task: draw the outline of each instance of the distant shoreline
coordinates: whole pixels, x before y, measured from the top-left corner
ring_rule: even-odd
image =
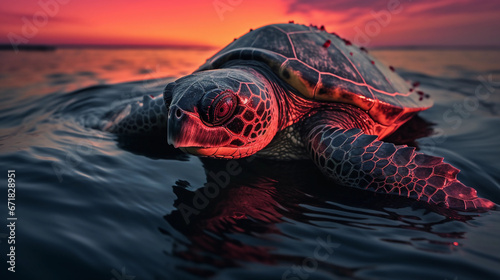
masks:
[[[57,47],[56,46],[44,45],[17,45],[17,50],[22,51],[53,51],[57,49]],[[0,44],[0,50],[5,51],[15,51],[16,49],[13,46],[9,44]]]
[[[218,48],[213,46],[195,45],[18,45],[15,47],[9,44],[0,44],[0,51],[16,51],[16,49],[20,51],[54,51],[57,49],[110,49],[108,50],[117,49],[150,49],[189,50],[212,50]]]
[[[220,47],[200,45],[19,45],[15,47],[20,51],[54,51],[58,49],[106,49],[110,50],[117,49],[155,49],[178,50],[215,50]],[[500,50],[500,46],[435,46],[429,45],[427,46],[379,46],[369,47],[369,49],[374,51],[381,50]],[[16,49],[11,44],[0,44],[0,51],[15,51]]]
[[[422,45],[424,46],[381,46],[371,47],[368,49],[375,50],[500,50],[500,46],[443,46],[435,45],[437,46],[430,45],[426,45],[428,46]]]

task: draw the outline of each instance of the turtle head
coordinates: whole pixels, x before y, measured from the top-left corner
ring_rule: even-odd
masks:
[[[267,79],[256,71],[249,69],[233,69],[229,68],[197,72],[179,79],[166,86],[164,95],[166,105],[169,106],[167,132],[168,143],[189,153],[197,155],[221,158],[239,158],[251,155],[262,149],[272,140],[278,129],[278,105],[271,86]]]

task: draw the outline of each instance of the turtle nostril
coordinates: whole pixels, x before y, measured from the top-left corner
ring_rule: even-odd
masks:
[[[175,116],[178,118],[180,118],[182,116],[182,112],[178,107],[175,112]]]

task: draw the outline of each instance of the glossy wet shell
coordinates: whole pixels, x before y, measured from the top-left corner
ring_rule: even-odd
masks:
[[[220,68],[226,61],[238,59],[260,61],[268,64],[275,73],[293,87],[306,98],[322,101],[352,104],[368,112],[374,120],[385,126],[391,126],[405,121],[415,113],[428,108],[432,106],[432,100],[417,94],[412,90],[410,85],[388,67],[369,55],[358,47],[337,36],[316,28],[295,24],[278,24],[265,26],[250,32],[239,38],[216,54],[196,71],[200,71]]]

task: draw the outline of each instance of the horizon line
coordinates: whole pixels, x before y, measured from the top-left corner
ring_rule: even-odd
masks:
[[[32,50],[49,51],[59,49],[65,49],[86,48],[90,49],[94,48],[103,49],[175,49],[202,50],[211,50],[224,48],[211,45],[207,45],[185,44],[181,45],[175,44],[154,44],[150,45],[128,44],[20,44],[15,47],[11,44],[5,43],[0,43],[0,50],[22,50]],[[392,49],[407,50],[421,49],[452,50],[454,49],[459,50],[474,50],[495,49],[500,50],[500,45],[383,45],[379,46],[367,47],[372,50],[388,50]]]
[[[153,44],[149,45],[133,44],[22,44],[15,46],[11,44],[7,43],[0,43],[0,50],[10,50],[15,51],[16,49],[21,50],[43,50],[70,49],[88,48],[89,49],[93,48],[104,49],[178,49],[201,50],[212,50],[217,48],[217,46],[206,45],[186,44]]]

